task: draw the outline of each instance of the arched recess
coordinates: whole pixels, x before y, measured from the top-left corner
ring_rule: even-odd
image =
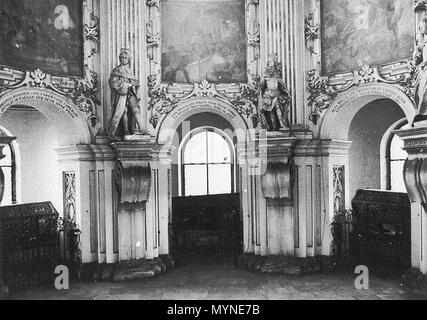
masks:
[[[57,152],[58,148],[64,147],[88,145],[92,143],[92,135],[85,115],[80,112],[77,107],[65,97],[46,89],[34,88],[21,88],[6,93],[0,99],[0,125],[8,130],[12,136],[16,136],[20,148],[21,164],[20,168],[21,176],[16,182],[21,184],[22,196],[22,203],[27,203],[51,201],[58,211],[62,211],[63,201],[63,180],[62,173],[69,170],[77,173],[78,166],[67,162],[67,168],[59,161]]]
[[[21,88],[9,92],[3,95],[0,99],[0,121],[5,112],[10,108],[17,105],[30,107],[35,109],[42,113],[50,122],[54,123],[58,131],[62,133],[58,139],[59,146],[87,144],[92,143],[92,136],[86,116],[81,113],[76,106],[65,97],[51,91],[34,88]]]
[[[351,124],[356,114],[364,107],[368,104],[376,100],[389,99],[393,101],[401,108],[405,115],[408,123],[412,123],[415,116],[416,109],[411,99],[404,94],[399,88],[393,85],[377,83],[353,88],[339,95],[332,103],[330,107],[323,117],[319,131],[319,139],[349,140],[349,132]]]
[[[230,123],[233,128],[234,134],[237,139],[237,143],[246,143],[247,132],[250,127],[246,120],[234,109],[232,105],[214,98],[207,97],[205,98],[197,98],[186,100],[178,104],[176,108],[165,117],[159,125],[156,135],[156,142],[162,145],[171,145],[174,136],[179,126],[186,120],[197,114],[204,113],[213,113],[223,118]]]

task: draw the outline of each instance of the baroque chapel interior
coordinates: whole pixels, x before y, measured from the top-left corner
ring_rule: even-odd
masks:
[[[213,275],[220,270],[241,270],[261,277],[266,274],[299,276],[344,273],[354,274],[355,267],[366,266],[372,275],[400,282],[406,290],[422,294],[427,282],[427,83],[427,0],[0,0],[0,298],[12,297],[17,292],[53,283],[55,266],[66,265],[73,281],[119,283],[156,277],[172,277],[173,272],[200,269]]]

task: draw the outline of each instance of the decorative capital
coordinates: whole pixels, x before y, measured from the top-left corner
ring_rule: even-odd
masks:
[[[427,1],[425,0],[415,0],[415,6],[414,10],[416,13],[420,12],[424,12],[427,11]]]

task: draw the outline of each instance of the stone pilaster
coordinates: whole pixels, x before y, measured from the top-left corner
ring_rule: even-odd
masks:
[[[2,220],[0,217],[0,300],[6,299],[8,297],[9,293],[8,287],[5,284],[3,280],[3,250],[2,243],[3,241],[2,236],[3,238],[2,229]],[[8,137],[0,136],[0,159],[4,159],[3,148],[9,145],[12,141],[16,139],[17,138],[12,137]],[[4,184],[4,176],[0,168],[0,185],[3,186]],[[4,194],[0,194],[0,205],[3,195]],[[2,193],[3,191],[4,190],[0,190]]]
[[[341,213],[351,206],[349,190],[349,150],[351,142],[342,141],[305,139],[299,141],[295,151],[295,175],[296,185],[295,222],[296,256],[302,258],[320,256],[330,256],[332,243],[331,225],[335,215]]]

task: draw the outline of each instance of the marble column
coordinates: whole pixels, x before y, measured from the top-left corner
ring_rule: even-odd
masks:
[[[397,131],[396,133],[404,142],[404,149],[409,155],[404,167],[404,178],[406,187],[412,204],[411,217],[411,245],[412,267],[421,271],[422,273],[427,274],[427,129],[426,123],[421,124],[417,124],[417,127],[406,130]]]
[[[5,299],[8,297],[9,291],[8,293],[8,288],[5,284],[3,280],[3,254],[2,239],[2,220],[0,217],[0,300]],[[4,158],[5,157],[3,153],[3,148],[9,145],[12,141],[16,139],[17,138],[11,137],[0,136],[0,160]],[[4,186],[4,176],[3,171],[2,173],[0,168],[0,186],[3,186]],[[1,206],[1,201],[3,197],[3,194],[0,194],[0,204]],[[4,193],[3,187],[1,187],[0,193]]]

